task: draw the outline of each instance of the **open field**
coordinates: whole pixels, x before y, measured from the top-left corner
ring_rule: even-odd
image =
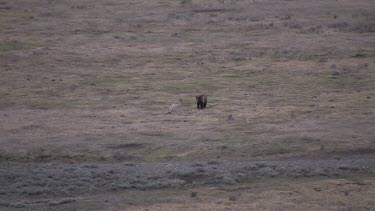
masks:
[[[289,210],[311,209],[358,210],[375,209],[374,199],[375,119],[375,4],[372,0],[309,1],[305,0],[110,0],[106,1],[92,0],[0,0],[0,174],[0,209],[7,208],[39,209],[45,206],[52,209],[147,209],[151,210],[180,209],[200,209],[243,210],[256,209],[277,210],[279,206]],[[208,109],[196,110],[195,96],[202,93],[208,94]],[[171,177],[169,166],[179,165],[188,176]],[[237,173],[239,163],[258,166],[247,168],[242,178]],[[182,106],[168,114],[168,107],[182,99]],[[316,186],[328,188],[330,192],[310,190]],[[66,177],[56,181],[54,176],[66,171]],[[287,195],[291,191],[302,192],[296,197]],[[287,165],[289,174],[277,169]],[[150,177],[157,165],[162,170]],[[131,205],[127,204],[126,197],[134,198]],[[245,196],[228,201],[228,196]],[[114,182],[123,188],[112,189]],[[51,199],[36,204],[48,195]],[[199,193],[197,197],[190,196],[191,191]],[[141,203],[142,196],[150,202]],[[112,199],[102,205],[107,196]]]

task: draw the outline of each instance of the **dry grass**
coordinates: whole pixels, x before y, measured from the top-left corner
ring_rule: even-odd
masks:
[[[374,72],[373,13],[374,5],[369,1],[313,2],[309,1],[152,1],[65,1],[25,1],[21,2],[2,1],[5,9],[1,9],[0,62],[1,69],[0,86],[0,108],[1,158],[14,160],[62,159],[105,160],[120,159],[147,160],[212,158],[241,159],[254,159],[360,150],[372,147],[374,135]],[[209,94],[208,110],[196,111],[194,97],[198,93]],[[183,99],[182,110],[165,116],[170,104],[178,102],[179,97]],[[110,146],[142,142],[144,148],[130,149],[117,149]]]
[[[349,1],[229,0],[107,0],[46,0],[0,0],[0,162],[13,161],[44,162],[48,161],[89,162],[127,162],[142,161],[149,162],[185,160],[204,161],[225,159],[232,160],[266,160],[300,157],[317,157],[334,154],[374,153],[375,96],[374,39],[375,4],[371,0]],[[147,192],[125,192],[72,199],[52,200],[50,204],[62,209],[72,206],[85,209],[182,210],[359,210],[374,209],[374,178],[364,178],[360,183],[352,179],[308,179],[300,181],[276,178],[271,180],[250,182],[237,187],[206,187],[189,190],[158,190]],[[208,109],[196,110],[195,98],[197,94],[208,94]],[[181,108],[167,115],[170,105],[182,98]],[[26,206],[31,209],[34,205],[19,203],[12,207]],[[109,196],[111,201],[102,201]]]

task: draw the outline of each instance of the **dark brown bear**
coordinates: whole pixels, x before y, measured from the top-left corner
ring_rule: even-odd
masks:
[[[206,108],[207,102],[207,96],[205,95],[198,95],[197,97],[196,95],[197,107],[198,109],[202,109]]]

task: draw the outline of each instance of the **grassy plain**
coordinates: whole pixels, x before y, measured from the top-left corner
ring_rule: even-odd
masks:
[[[166,162],[222,160],[272,160],[302,158],[320,158],[333,155],[374,154],[375,96],[375,4],[369,0],[354,1],[260,0],[155,0],[151,1],[45,0],[22,0],[18,1],[0,0],[0,162]],[[208,94],[208,109],[196,110],[195,94]],[[166,114],[170,105],[182,98],[182,106],[170,114]],[[253,204],[246,208],[275,210],[276,205],[264,206]],[[374,186],[371,178],[371,188],[365,193],[373,195]],[[264,197],[283,199],[279,194]],[[324,180],[321,184],[341,182]],[[164,204],[152,208],[164,210]],[[205,202],[200,209],[210,208]],[[263,204],[262,199],[253,198]],[[302,202],[296,199],[292,203]],[[313,210],[320,207],[308,207]],[[307,186],[318,182],[312,181]],[[222,203],[220,209],[225,209]]]

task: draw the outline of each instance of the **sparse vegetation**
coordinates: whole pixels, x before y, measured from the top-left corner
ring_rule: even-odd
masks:
[[[76,202],[76,199],[68,198],[63,199],[54,201],[51,201],[47,204],[50,206],[57,206],[59,205],[72,203]]]
[[[361,22],[359,23],[358,23],[339,22],[335,23],[328,25],[329,28],[332,28],[338,31],[343,32],[362,33],[374,33],[375,31],[375,24],[370,22],[366,23]]]
[[[230,206],[239,210],[276,209],[308,209],[297,202],[314,200],[307,208],[318,210],[358,210],[373,209],[375,205],[367,199],[373,192],[373,172],[374,109],[375,105],[374,60],[375,5],[371,0],[349,1],[206,0],[144,1],[22,0],[18,1],[2,0],[0,4],[0,159],[0,209],[22,208],[39,210],[62,207],[69,209],[123,209],[130,210],[144,206],[152,210],[163,209],[165,204],[172,204],[171,209],[194,202],[199,210],[224,209]],[[196,109],[195,96],[202,93],[209,95],[209,104],[205,110]],[[293,189],[296,178],[306,179],[306,189]],[[365,185],[351,183],[352,173],[357,177],[366,177]],[[286,167],[271,163],[280,160],[290,161],[291,165]],[[257,181],[255,177],[272,179],[273,183]],[[238,168],[232,166],[255,161],[252,165]],[[366,161],[367,169],[362,169],[357,162]],[[307,160],[299,167],[292,165],[299,160]],[[250,183],[251,189],[240,187],[244,182]],[[173,104],[177,105],[180,98],[182,102],[168,112],[168,108]],[[326,196],[338,203],[327,204]],[[323,167],[312,165],[321,160]],[[281,205],[268,204],[271,199]],[[38,200],[47,196],[52,198],[45,201]],[[337,168],[331,166],[343,160]],[[281,185],[277,183],[283,179],[287,180]],[[244,203],[250,196],[253,201]],[[152,200],[144,200],[147,194]]]
[[[12,40],[14,41],[10,41],[0,42],[0,53],[4,53],[10,51],[18,51],[26,48],[29,46],[25,43],[23,43],[16,40]]]

